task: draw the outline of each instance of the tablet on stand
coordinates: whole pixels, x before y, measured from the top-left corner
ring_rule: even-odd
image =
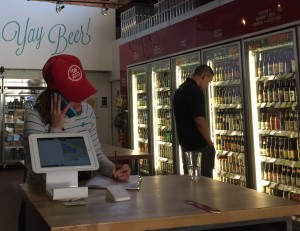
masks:
[[[90,171],[99,169],[99,165],[91,138],[89,134],[83,133],[47,133],[43,134],[33,134],[29,135],[29,142],[32,167],[33,171],[37,173],[46,173],[46,190],[49,197],[54,200],[66,200],[80,198],[84,198],[88,196],[88,187],[78,187],[78,171]]]

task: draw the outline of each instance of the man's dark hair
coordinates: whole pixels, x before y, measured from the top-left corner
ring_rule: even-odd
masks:
[[[194,71],[193,76],[209,75],[212,75],[213,77],[214,73],[211,67],[207,66],[209,65],[201,64],[203,65],[199,65]]]

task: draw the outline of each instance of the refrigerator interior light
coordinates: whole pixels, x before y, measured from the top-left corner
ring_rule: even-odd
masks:
[[[133,121],[138,121],[138,114],[137,116],[138,111],[137,109],[138,107],[137,102],[138,102],[137,98],[137,94],[132,94],[132,101],[133,109],[135,109],[136,110],[132,110],[132,113]],[[133,140],[138,140],[138,123],[133,123]],[[134,73],[132,76],[132,89],[137,89],[137,77]],[[138,142],[134,142],[134,150],[138,150]]]
[[[183,154],[181,150],[182,150],[180,145],[178,151],[179,168],[179,173],[180,175],[184,175],[183,163],[182,162]],[[177,65],[176,66],[176,76],[182,76],[182,70],[181,66]],[[181,81],[180,83],[180,78],[175,78],[176,83],[176,87],[177,86],[179,87],[182,83]]]
[[[255,59],[255,54],[251,51],[249,51],[249,63],[250,79],[249,77],[251,96],[252,99],[251,102],[252,121],[253,119],[252,126],[253,131],[257,131],[259,130],[258,125],[258,121],[253,120],[258,118],[257,105],[257,95],[256,88]],[[261,179],[261,162],[260,153],[259,146],[260,148],[259,141],[259,136],[253,136],[253,147],[255,163],[256,175],[256,187],[257,191],[261,192],[262,190]]]
[[[151,86],[152,90],[151,88],[152,95],[151,93],[151,99],[152,105],[157,105],[156,95],[154,94],[156,78],[156,72],[152,70],[151,74],[151,78],[152,82]],[[154,155],[154,167],[156,173],[158,169],[158,156],[156,155]],[[153,154],[158,153],[158,147],[157,145],[153,145]],[[154,121],[152,124],[153,128],[152,129],[154,132],[155,133],[157,132],[155,128],[157,121]],[[156,112],[156,110],[151,110],[152,112],[152,118],[157,118],[155,114]],[[156,143],[158,141],[154,139],[154,143]],[[155,134],[155,138],[157,135],[158,134]]]

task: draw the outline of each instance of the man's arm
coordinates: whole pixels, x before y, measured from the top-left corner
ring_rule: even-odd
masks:
[[[209,125],[207,121],[204,117],[200,116],[199,117],[195,117],[194,120],[195,123],[198,130],[203,137],[205,139],[209,146],[212,146],[213,144],[212,140],[211,139]]]

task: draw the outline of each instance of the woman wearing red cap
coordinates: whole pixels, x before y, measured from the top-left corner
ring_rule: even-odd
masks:
[[[32,171],[30,158],[30,154],[28,140],[28,135],[35,133],[47,133],[58,132],[79,133],[84,132],[89,133],[92,138],[94,146],[99,162],[99,172],[104,175],[116,178],[121,181],[127,181],[130,174],[130,167],[126,164],[122,165],[119,169],[115,169],[115,165],[103,154],[97,133],[95,115],[92,107],[84,101],[89,97],[96,93],[96,89],[89,82],[86,77],[79,59],[71,55],[62,54],[50,58],[43,67],[43,76],[48,86],[38,97],[33,110],[29,110],[26,114],[24,126],[24,137],[25,159],[28,170],[27,178],[27,182],[44,182],[43,176]],[[69,102],[66,107],[62,109],[61,104],[62,100],[62,96]],[[67,112],[71,106],[76,113],[72,118]]]

